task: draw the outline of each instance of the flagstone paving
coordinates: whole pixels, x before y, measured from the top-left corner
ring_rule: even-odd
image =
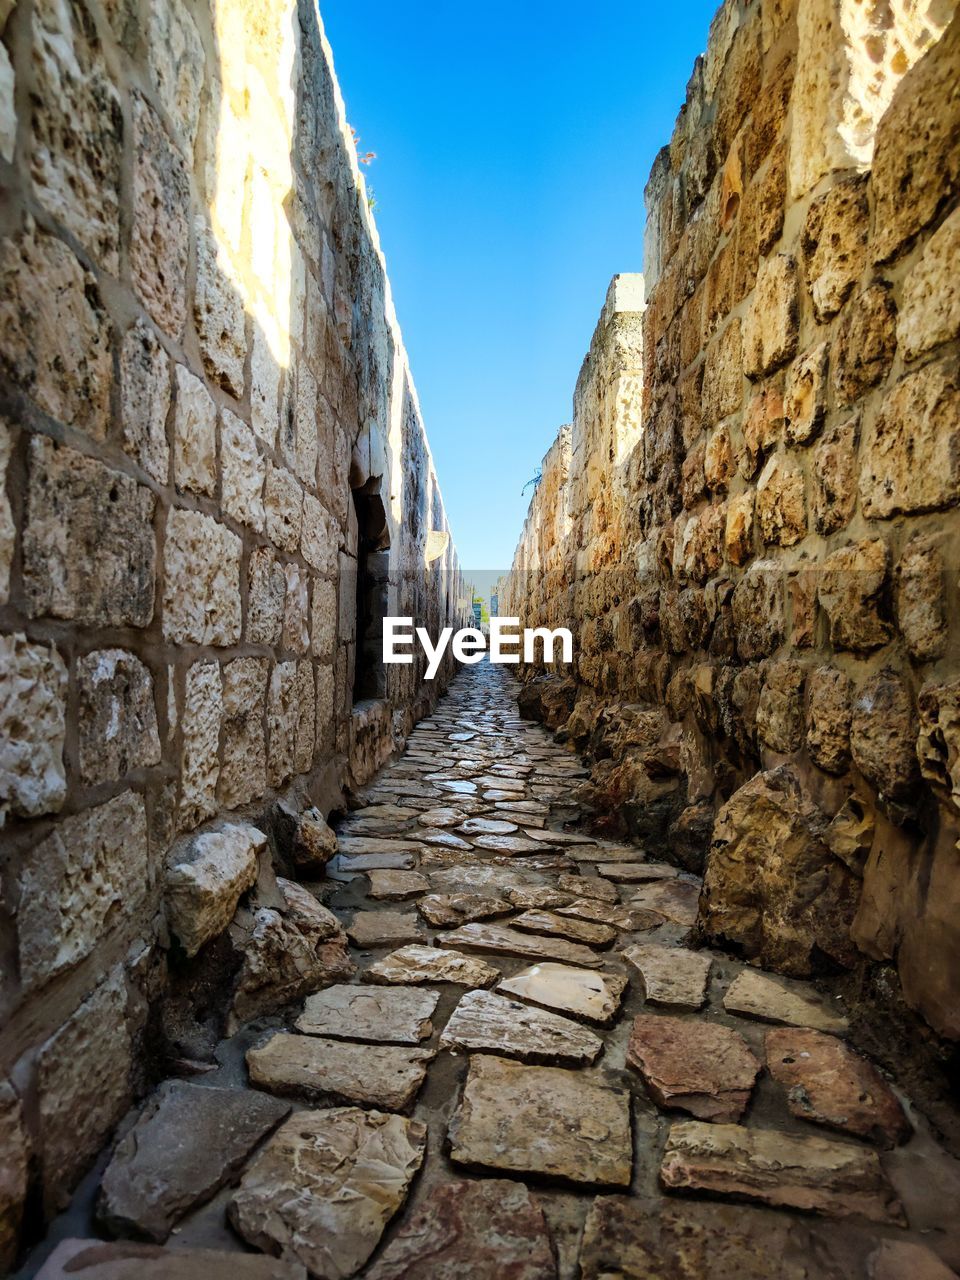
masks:
[[[617,843],[582,830],[577,790],[587,773],[573,752],[518,714],[510,671],[484,663],[463,670],[433,714],[413,729],[403,755],[385,766],[337,823],[340,850],[312,890],[349,931],[351,969],[282,1011],[243,1025],[217,1051],[217,1068],[191,1082],[166,1082],[122,1132],[99,1199],[100,1217],[73,1209],[69,1235],[133,1234],[168,1240],[164,1247],[63,1239],[42,1275],[48,1277],[314,1276],[322,1280],[639,1280],[942,1280],[960,1267],[960,1166],[938,1146],[929,1124],[878,1069],[850,1046],[847,1012],[812,985],[760,972],[696,943],[698,880],[663,861],[664,850]]]

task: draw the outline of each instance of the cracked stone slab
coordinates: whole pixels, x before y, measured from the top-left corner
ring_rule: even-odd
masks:
[[[433,1031],[432,1017],[439,999],[439,993],[418,988],[398,986],[384,987],[337,984],[309,997],[305,1002],[304,1011],[295,1024],[300,1033],[342,1039],[415,1045],[431,1037]]]
[[[571,893],[575,898],[583,898],[594,899],[611,905],[619,903],[619,892],[617,886],[610,880],[589,876],[563,874],[558,877],[558,885],[561,890]]]
[[[789,1110],[797,1117],[870,1140],[884,1147],[892,1147],[909,1140],[913,1131],[900,1102],[874,1066],[843,1041],[831,1035],[808,1028],[783,1027],[769,1030],[764,1037],[769,1073],[786,1091]]]
[[[353,944],[362,950],[401,945],[427,940],[416,914],[386,910],[372,911],[356,911],[346,931]]]
[[[638,932],[659,927],[664,923],[664,917],[658,913],[636,908],[617,906],[591,899],[576,899],[567,905],[557,908],[557,914],[609,925],[623,932]]]
[[[481,959],[454,951],[419,945],[409,945],[399,949],[366,969],[361,976],[363,981],[378,984],[410,984],[444,982],[471,987],[489,987],[501,976],[499,970]]]
[[[522,1183],[501,1179],[486,1179],[478,1181],[451,1181],[436,1187],[400,1228],[366,1276],[366,1280],[500,1280],[556,1280],[556,1266],[543,1210]]]
[[[603,1026],[610,1026],[617,1016],[628,979],[622,976],[548,962],[544,962],[530,967],[498,984],[497,990],[535,1005]]]
[[[418,872],[405,870],[372,870],[367,874],[370,883],[369,897],[378,900],[399,901],[430,892],[430,884],[426,877]]]
[[[36,1280],[307,1280],[305,1266],[293,1260],[283,1260],[263,1255],[208,1249],[172,1249],[136,1242],[105,1242],[98,1239],[67,1238],[56,1247],[36,1276]]]
[[[595,1034],[578,1023],[555,1013],[535,1009],[499,994],[483,991],[470,991],[463,996],[454,1010],[440,1039],[440,1048],[463,1052],[489,1052],[530,1062],[550,1062],[573,1065],[588,1065],[594,1062],[603,1049],[603,1043]]]
[[[332,859],[327,868],[328,875],[334,874],[349,875],[381,870],[413,870],[416,865],[416,857],[411,853],[371,853],[346,855],[340,854]]]
[[[415,854],[419,852],[421,845],[419,840],[400,838],[361,836],[352,837],[341,835],[338,840],[339,852],[348,856],[381,854],[386,855]]]
[[[577,1070],[524,1065],[492,1055],[480,1054],[472,1056],[461,1102],[449,1128],[452,1161],[471,1168],[549,1177],[573,1184],[615,1188],[629,1186],[632,1170],[632,1139],[629,1091],[606,1085]]]
[[[831,1009],[825,1000],[811,988],[789,985],[774,976],[752,969],[745,969],[734,980],[723,998],[723,1006],[727,1012],[767,1022],[785,1024],[841,1034],[847,1031],[848,1025],[845,1017]]]
[[[517,956],[523,958],[551,960],[589,967],[600,966],[603,958],[590,948],[561,938],[549,938],[516,930],[504,925],[491,924],[484,922],[474,922],[463,926],[437,939],[439,946]]]
[[[465,852],[469,852],[472,848],[469,842],[456,835],[446,831],[437,831],[429,834],[424,837],[425,844],[441,848]],[[430,852],[425,849],[425,853]]]
[[[458,827],[458,831],[466,836],[483,835],[510,835],[518,830],[517,824],[506,820],[477,817],[471,817],[465,821]]]
[[[501,898],[472,894],[431,895],[417,902],[418,912],[434,927],[453,927],[475,920],[492,918],[510,914],[514,909],[511,903]]]
[[[348,1280],[369,1260],[390,1220],[405,1202],[413,1178],[425,1157],[427,1132],[423,1123],[390,1114],[351,1108],[298,1112],[287,1121],[248,1168],[228,1208],[229,1219],[243,1239],[257,1249],[281,1254],[302,1263],[316,1280]]]
[[[514,907],[525,910],[534,909],[548,909],[552,910],[570,905],[574,900],[571,894],[562,892],[547,886],[524,886],[513,888],[504,889],[504,895]]]
[[[727,1122],[738,1121],[746,1108],[761,1065],[739,1033],[721,1024],[664,1015],[639,1015],[634,1021],[627,1049],[627,1063],[641,1074],[650,1097],[661,1107],[686,1111],[700,1119]]]
[[[447,806],[439,806],[419,813],[418,824],[430,828],[444,828],[458,825],[466,820],[468,815],[463,809]]]
[[[776,1280],[812,1280],[810,1243],[804,1225],[769,1210],[711,1202],[664,1199],[641,1199],[631,1196],[602,1196],[593,1201],[585,1222],[579,1259],[581,1280],[719,1280],[772,1280],[771,1259],[776,1258]]]
[[[530,839],[538,842],[566,846],[575,846],[596,848],[596,841],[586,834],[574,832],[554,831],[546,829],[525,829],[525,835]],[[579,855],[570,853],[575,857]]]
[[[474,847],[505,855],[512,856],[528,854],[541,854],[545,851],[542,843],[522,836],[500,835],[480,835],[473,838],[472,842]]]
[[[512,868],[504,869],[484,864],[480,865],[469,865],[459,868],[440,868],[430,871],[429,876],[434,891],[446,893],[469,892],[485,893],[489,896],[502,896],[509,898],[513,889],[525,888],[536,884],[543,879],[538,873],[529,873]]]
[[[675,880],[679,873],[677,868],[666,863],[645,861],[632,863],[624,862],[598,863],[597,867],[598,875],[612,881],[625,884],[644,883],[661,880]]]
[[[631,896],[627,905],[648,911],[656,911],[667,919],[685,927],[691,927],[696,923],[700,890],[699,885],[681,881],[659,881],[644,885]]]
[[[164,1082],[147,1102],[132,1129],[121,1139],[101,1180],[96,1216],[112,1235],[130,1235],[163,1244],[178,1221],[192,1208],[206,1201],[237,1173],[254,1147],[289,1114],[290,1106],[272,1097],[249,1090],[206,1087],[175,1080]]]
[[[617,937],[617,931],[608,925],[580,919],[570,914],[561,915],[545,911],[532,911],[527,911],[516,917],[510,922],[512,927],[525,931],[547,936],[565,938],[577,943],[600,948],[609,947]]]
[[[632,945],[621,954],[639,973],[645,1000],[649,1004],[692,1010],[699,1010],[706,1001],[707,984],[712,964],[712,957],[706,953],[651,943]]]
[[[661,1184],[668,1190],[727,1195],[768,1205],[820,1213],[837,1219],[857,1214],[877,1223],[907,1224],[903,1210],[875,1152],[857,1145],[816,1137],[801,1137],[774,1130],[748,1129],[738,1125],[687,1121],[671,1125],[660,1169]]]
[[[436,1056],[433,1050],[368,1044],[357,1044],[307,1035],[278,1032],[263,1044],[247,1051],[246,1061],[251,1081],[268,1091],[302,1098],[353,1102],[394,1111],[404,1111],[411,1105],[424,1080],[428,1064]]]

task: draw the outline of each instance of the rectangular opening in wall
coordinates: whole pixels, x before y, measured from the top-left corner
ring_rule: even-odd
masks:
[[[378,490],[381,478],[375,477],[353,493],[358,529],[356,603],[356,652],[353,691],[353,703],[386,697],[386,670],[382,658],[383,621],[388,609],[389,565],[389,534],[384,506]]]

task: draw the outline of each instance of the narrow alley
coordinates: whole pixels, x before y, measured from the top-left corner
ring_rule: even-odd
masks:
[[[657,850],[593,839],[578,828],[577,786],[586,774],[576,756],[517,713],[515,681],[487,662],[463,669],[434,713],[415,728],[403,755],[380,771],[338,829],[338,850],[323,879],[300,888],[279,882],[321,929],[336,916],[352,944],[341,977],[278,1014],[249,1021],[216,1049],[217,1069],[161,1085],[77,1200],[91,1205],[100,1231],[157,1244],[66,1240],[40,1272],[40,1276],[243,1277],[408,1280],[652,1277],[738,1280],[942,1277],[950,1274],[924,1242],[934,1238],[941,1254],[960,1256],[957,1168],[901,1091],[847,1042],[844,1008],[814,990],[695,946],[698,881],[657,860]],[[83,1210],[75,1206],[50,1237],[77,1236]]]

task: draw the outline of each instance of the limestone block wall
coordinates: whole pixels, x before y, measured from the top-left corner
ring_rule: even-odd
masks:
[[[644,304],[614,283],[577,386],[565,481],[535,494],[500,611],[566,622],[575,630],[576,683],[550,712],[567,736],[591,753],[597,814],[706,876],[699,925],[705,934],[786,973],[834,970],[876,962],[896,965],[905,1000],[945,1037],[960,1038],[960,345],[960,25],[949,4],[869,6],[845,0],[726,2],[715,17],[706,54],[696,63],[672,139],[657,157],[647,188]],[[547,543],[553,546],[550,575],[531,572]],[[558,520],[570,526],[562,551],[554,546]]]
[[[0,818],[3,842],[0,965],[0,1260],[7,1258],[25,1198],[50,1212],[63,1202],[142,1081],[145,1028],[164,981],[162,888],[167,851],[199,827],[240,813],[256,821],[277,795],[328,811],[345,786],[359,786],[437,697],[446,677],[426,686],[423,661],[374,673],[373,693],[357,698],[356,662],[371,638],[357,635],[357,579],[381,612],[408,613],[431,628],[463,618],[457,562],[322,21],[309,0],[2,0],[0,19]]]

